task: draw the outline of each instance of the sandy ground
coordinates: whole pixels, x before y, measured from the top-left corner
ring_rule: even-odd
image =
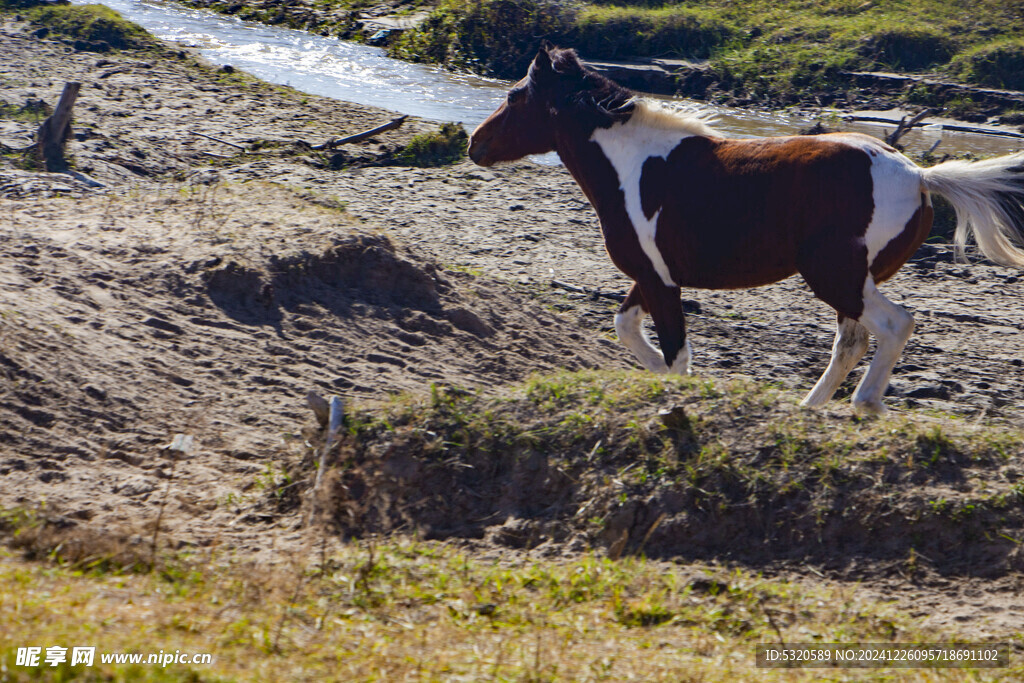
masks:
[[[179,547],[223,544],[256,556],[295,546],[303,537],[299,516],[271,514],[260,505],[259,485],[285,461],[309,451],[301,432],[314,423],[303,398],[310,389],[368,403],[401,391],[427,392],[432,382],[487,388],[558,368],[635,366],[612,334],[613,299],[551,287],[551,279],[607,294],[625,291],[628,284],[605,256],[595,215],[565,170],[526,162],[485,171],[466,162],[439,170],[362,166],[330,171],[320,156],[300,144],[361,131],[389,120],[394,114],[289,91],[201,65],[188,53],[96,55],[28,36],[24,24],[0,23],[0,98],[17,106],[31,98],[54,104],[65,81],[83,81],[69,150],[77,168],[105,187],[92,187],[69,176],[19,170],[17,155],[0,156],[0,506],[50,504],[66,521],[141,535],[166,498],[162,532]],[[883,290],[914,313],[919,325],[892,381],[891,407],[922,406],[972,419],[1024,425],[1019,273],[998,266],[954,264],[947,248],[926,246]],[[826,364],[832,340],[833,313],[796,278],[746,292],[685,292],[697,372],[719,377],[738,372],[801,390],[809,389]],[[882,576],[869,590],[904,601],[938,622],[979,633],[1012,631],[1024,604],[1013,576],[990,582],[944,578],[912,589]],[[435,124],[415,120],[345,154],[370,159]],[[13,149],[30,144],[36,123],[0,120],[0,144]],[[195,436],[196,449],[176,465],[166,447],[177,433]],[[245,145],[267,140],[265,152],[246,155],[194,132]],[[834,403],[828,411],[849,411],[848,403]]]

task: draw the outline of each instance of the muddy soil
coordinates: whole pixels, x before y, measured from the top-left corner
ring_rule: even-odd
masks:
[[[336,170],[306,145],[384,124],[392,113],[297,93],[201,64],[188,51],[90,54],[59,41],[33,38],[26,25],[7,19],[0,26],[0,98],[17,106],[30,99],[55,103],[65,81],[83,81],[69,151],[77,169],[95,182],[24,169],[24,156],[6,152],[0,160],[0,506],[34,506],[45,500],[64,525],[89,525],[140,540],[166,499],[161,531],[175,547],[225,545],[261,558],[304,542],[302,516],[268,509],[261,487],[286,460],[309,455],[302,432],[314,423],[304,401],[305,392],[337,393],[362,404],[387,401],[395,391],[429,392],[432,384],[492,388],[552,369],[635,367],[612,333],[613,297],[629,286],[605,255],[595,214],[564,169],[525,162],[486,171],[465,162],[439,170],[349,165]],[[919,326],[891,382],[891,407],[923,407],[985,421],[1024,425],[1019,273],[993,265],[957,265],[946,247],[925,247],[883,290],[915,314]],[[697,372],[717,378],[737,373],[807,391],[827,363],[834,315],[796,278],[745,292],[685,292]],[[1016,577],[900,587],[899,599],[922,604],[964,603],[941,617],[1006,632],[1024,604],[1012,591]],[[414,121],[344,153],[359,161],[383,155],[436,123]],[[0,141],[7,150],[28,146],[37,124],[29,120],[1,120]],[[176,463],[166,447],[177,433],[193,435],[197,447]],[[246,153],[195,132],[247,147]],[[872,578],[870,562],[857,579]]]

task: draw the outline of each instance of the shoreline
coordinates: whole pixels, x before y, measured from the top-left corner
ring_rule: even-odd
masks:
[[[813,112],[866,110],[939,107],[944,110],[943,116],[970,123],[1004,126],[1024,133],[1024,91],[1004,90],[961,82],[933,74],[909,72],[894,73],[886,70],[834,69],[825,83],[781,91],[728,82],[736,76],[717,72],[708,59],[643,57],[583,51],[582,59],[626,87],[651,94],[679,96],[731,107],[752,107],[769,111],[798,107]],[[471,60],[465,63],[448,63],[448,58],[414,53],[396,44],[403,35],[443,21],[432,19],[436,7],[418,4],[411,10],[393,0],[370,8],[350,9],[313,6],[304,2],[227,2],[223,0],[181,0],[184,5],[272,25],[280,25],[321,35],[386,47],[391,57],[437,64],[480,76],[496,76],[517,81],[524,69],[496,73]],[[561,47],[575,47],[573,40],[563,40]],[[559,37],[548,35],[557,43]]]

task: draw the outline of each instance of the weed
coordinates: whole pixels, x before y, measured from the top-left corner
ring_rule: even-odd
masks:
[[[927,433],[917,435],[916,441],[925,467],[934,467],[950,453],[955,450],[955,446],[939,425],[934,425]]]
[[[34,124],[38,124],[47,117],[52,114],[52,109],[47,103],[42,100],[34,99],[28,99],[20,106],[7,103],[0,99],[0,119],[29,122]]]
[[[468,144],[468,135],[463,127],[456,123],[443,123],[439,130],[414,136],[409,143],[400,149],[389,159],[385,159],[385,164],[420,167],[434,167],[448,165],[462,161],[465,157]]]
[[[442,264],[442,268],[447,271],[467,274],[475,277],[479,277],[483,275],[483,270],[468,265],[458,264]]]

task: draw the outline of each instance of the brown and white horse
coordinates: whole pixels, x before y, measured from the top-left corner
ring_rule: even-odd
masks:
[[[582,66],[574,51],[544,45],[523,78],[509,92],[506,100],[472,135],[468,155],[482,166],[555,150],[598,212],[608,253],[617,267],[635,281],[614,320],[618,336],[646,368],[655,372],[688,373],[691,354],[680,300],[681,287],[724,289],[764,285],[800,273],[816,295],[838,311],[838,327],[830,364],[802,404],[817,407],[827,402],[868,349],[868,333],[875,335],[877,350],[852,399],[861,412],[885,412],[882,399],[894,366],[914,327],[913,316],[881,294],[875,286],[893,275],[928,236],[932,222],[931,191],[950,199],[958,215],[956,239],[960,253],[970,232],[985,256],[1003,265],[1024,266],[1024,251],[1014,245],[1024,239],[1024,153],[978,162],[951,161],[924,170],[881,141],[865,135],[844,133],[748,140],[724,138],[698,118],[682,116],[636,98],[632,92]],[[640,328],[644,312],[652,315],[661,350],[654,349]]]

